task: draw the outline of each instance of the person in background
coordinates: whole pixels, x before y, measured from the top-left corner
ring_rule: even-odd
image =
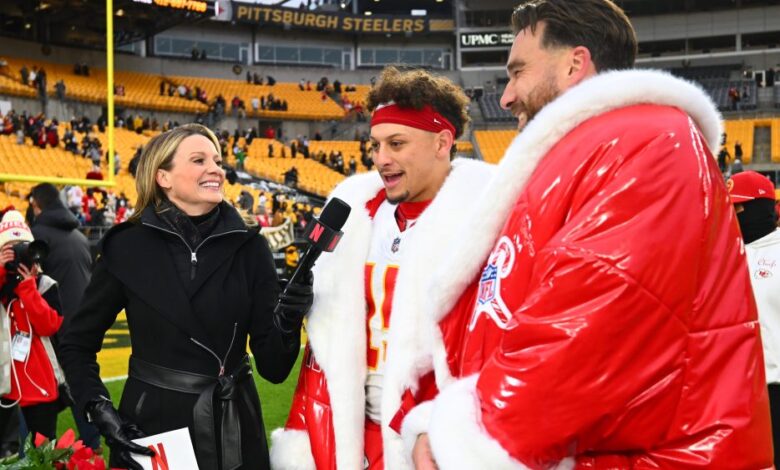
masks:
[[[731,177],[727,184],[731,201],[734,205],[745,246],[751,282],[757,306],[763,347],[766,380],[768,387],[770,411],[772,420],[772,439],[775,450],[774,463],[776,468],[780,468],[780,421],[780,231],[777,227],[778,218],[775,209],[775,186],[768,178],[754,171],[745,171]]]
[[[56,187],[49,183],[42,183],[31,189],[30,202],[34,217],[31,228],[34,239],[44,241],[49,247],[49,254],[42,264],[43,271],[58,282],[63,322],[57,336],[58,340],[62,338],[67,330],[71,319],[75,314],[90,279],[92,260],[88,241],[82,232],[78,230],[79,222],[70,210],[63,205]],[[83,410],[73,409],[73,416],[79,430],[80,438],[85,444],[95,449],[100,448],[100,437],[96,429],[84,420]]]
[[[666,73],[633,68],[638,49],[635,31],[625,13],[610,0],[530,0],[521,2],[512,15],[514,38],[506,66],[508,80],[500,104],[517,118],[519,133],[499,163],[496,177],[481,191],[475,204],[457,214],[460,220],[480,221],[463,227],[445,248],[449,254],[423,289],[433,297],[423,308],[431,321],[405,364],[390,364],[408,385],[395,421],[408,447],[408,458],[420,468],[459,469],[561,468],[626,470],[642,468],[695,469],[772,469],[771,426],[758,320],[743,248],[725,183],[711,152],[719,146],[721,118],[711,98],[702,89]],[[433,370],[438,393],[421,382]],[[658,163],[674,161],[674,172]]]
[[[10,370],[11,391],[2,397],[0,412],[0,428],[9,418],[9,414],[16,412],[16,405],[20,406],[28,431],[34,435],[38,433],[50,439],[56,438],[56,422],[60,407],[57,375],[61,373],[49,339],[57,333],[63,320],[60,310],[60,300],[56,281],[41,273],[40,267],[35,263],[28,265],[16,255],[13,246],[20,243],[31,243],[34,239],[32,233],[25,223],[22,214],[14,210],[8,210],[0,222],[0,317],[3,323],[10,326],[12,360]]]
[[[111,466],[141,470],[141,466],[132,460],[131,453],[150,455],[150,450],[130,442],[134,438],[188,427],[200,468],[220,470],[268,470],[269,462],[262,415],[245,346],[249,344],[259,375],[276,384],[286,379],[300,351],[300,327],[312,301],[311,278],[289,286],[281,293],[270,248],[256,226],[250,229],[236,210],[222,198],[225,176],[217,137],[203,125],[187,124],[153,137],[144,147],[136,179],[138,198],[133,216],[125,223],[115,226],[104,236],[85,296],[61,343],[61,359],[76,401],[105,438],[111,450]],[[122,309],[126,312],[132,348],[128,377],[117,412],[99,375],[96,357],[106,333]]]

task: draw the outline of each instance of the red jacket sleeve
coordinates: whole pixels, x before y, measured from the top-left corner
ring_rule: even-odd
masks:
[[[20,282],[15,289],[15,291],[24,307],[24,309],[32,327],[34,333],[40,336],[52,336],[58,331],[62,323],[63,318],[55,309],[51,307],[41,295],[37,288],[37,280],[33,277]]]

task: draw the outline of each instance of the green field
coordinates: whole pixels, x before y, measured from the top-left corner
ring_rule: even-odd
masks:
[[[285,382],[278,385],[272,384],[262,379],[255,373],[254,375],[255,381],[261,401],[262,409],[267,435],[276,428],[283,426],[288,414],[293,392],[297,381],[302,355],[300,354],[295,366]],[[71,427],[76,431],[70,408],[58,415],[58,436]],[[113,401],[117,406],[125,383],[124,379],[107,383],[106,385]]]

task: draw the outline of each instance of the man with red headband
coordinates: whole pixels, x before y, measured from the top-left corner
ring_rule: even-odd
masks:
[[[464,221],[458,217],[492,176],[492,166],[485,163],[452,158],[455,151],[454,140],[460,136],[469,120],[466,109],[469,101],[461,89],[448,80],[422,71],[401,72],[389,66],[368,96],[368,109],[373,111],[371,123],[371,150],[377,171],[348,178],[331,194],[347,202],[354,210],[343,229],[344,237],[333,254],[320,260],[315,269],[315,302],[307,323],[308,340],[299,380],[286,427],[273,432],[271,456],[273,469],[316,469],[320,470],[400,468],[403,448],[399,434],[390,427],[402,392],[408,387],[404,378],[385,367],[389,356],[407,367],[414,354],[410,349],[426,335],[423,302],[429,295],[422,283],[449,253],[443,250],[444,242],[460,230]]]

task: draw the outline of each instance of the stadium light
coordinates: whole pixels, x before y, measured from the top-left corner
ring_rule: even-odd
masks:
[[[423,9],[412,9],[411,12],[411,16],[426,16],[427,14],[427,10]]]
[[[367,16],[371,16],[372,14],[372,12],[370,11],[366,11],[363,13]]]

